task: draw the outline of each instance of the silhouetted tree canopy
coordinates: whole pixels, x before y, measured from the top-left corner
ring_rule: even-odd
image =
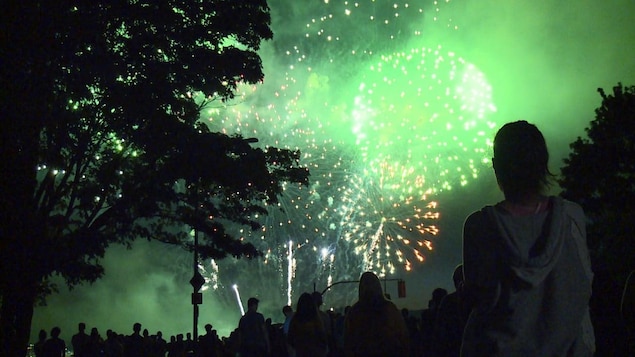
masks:
[[[594,258],[607,266],[619,280],[625,279],[625,273],[635,268],[635,232],[633,224],[635,220],[635,86],[624,86],[620,83],[613,88],[613,92],[608,94],[602,89],[598,89],[602,99],[602,104],[595,112],[595,118],[586,129],[587,138],[579,138],[570,145],[572,153],[564,160],[565,164],[562,170],[562,177],[559,183],[563,189],[562,196],[580,203],[590,220],[588,239]]]
[[[202,105],[194,98],[205,97],[206,102],[231,98],[238,82],[256,83],[264,78],[258,51],[261,41],[271,39],[269,9],[265,0],[133,1],[11,1],[3,4],[2,27],[2,121],[0,135],[1,182],[0,273],[1,312],[0,337],[2,355],[25,355],[35,299],[52,291],[47,279],[59,273],[71,287],[84,281],[93,282],[104,274],[100,261],[110,243],[130,244],[136,238],[147,238],[191,248],[190,228],[201,231],[201,254],[206,257],[253,257],[259,255],[254,246],[233,235],[226,227],[237,224],[257,229],[256,215],[264,213],[263,202],[276,202],[284,181],[306,183],[308,172],[298,164],[299,153],[275,148],[263,149],[254,146],[255,140],[210,132],[198,116]]]

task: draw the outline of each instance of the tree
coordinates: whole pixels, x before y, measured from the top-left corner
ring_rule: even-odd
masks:
[[[613,93],[607,95],[603,89],[598,89],[602,99],[602,105],[595,110],[596,117],[586,129],[587,138],[578,137],[570,146],[572,151],[564,161],[564,165],[559,183],[563,190],[562,196],[580,203],[590,220],[589,231],[589,244],[596,258],[613,265],[611,269],[617,276],[622,275],[635,267],[635,262],[631,259],[619,259],[633,256],[635,244],[632,225],[635,206],[635,144],[635,86],[625,87],[620,83],[613,88]]]
[[[257,147],[253,138],[231,137],[209,131],[199,117],[201,106],[231,98],[238,82],[256,83],[264,78],[258,53],[260,42],[271,38],[269,9],[265,0],[133,1],[7,1],[2,17],[2,112],[4,116],[0,129],[1,190],[0,195],[0,349],[5,356],[25,355],[35,301],[53,290],[47,279],[56,274],[64,277],[69,288],[83,282],[93,282],[104,273],[99,261],[112,243],[128,244],[137,238],[153,239],[190,248],[189,226],[201,232],[200,256],[219,258],[229,255],[252,258],[260,254],[256,249],[226,228],[235,224],[258,228],[257,216],[264,213],[263,202],[276,202],[283,181],[306,183],[309,173],[298,164],[299,152]],[[202,103],[196,100],[197,95],[207,99]]]
[[[624,86],[619,82],[613,89],[613,94],[607,94],[602,88],[598,89],[602,99],[601,106],[595,110],[595,118],[586,129],[587,138],[578,137],[570,146],[572,151],[564,161],[564,165],[559,183],[563,190],[561,195],[582,205],[589,219],[587,234],[595,276],[592,303],[598,350],[598,355],[617,355],[623,346],[615,342],[625,340],[618,337],[625,331],[620,327],[619,308],[622,290],[629,272],[635,269],[635,228],[632,224],[635,220],[635,132],[635,86]]]

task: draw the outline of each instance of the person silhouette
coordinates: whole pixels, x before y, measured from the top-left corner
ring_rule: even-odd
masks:
[[[50,338],[44,343],[42,351],[45,357],[64,357],[66,352],[66,345],[64,341],[60,338],[61,330],[59,327],[56,326],[51,329],[50,334]]]
[[[267,329],[265,325],[265,320],[263,315],[257,312],[259,301],[256,297],[252,297],[248,299],[248,310],[240,319],[238,328],[239,332],[239,345],[241,357],[259,357],[269,355],[271,350],[269,338]]]
[[[86,351],[88,343],[89,343],[90,337],[85,331],[86,330],[86,326],[84,322],[80,322],[78,325],[78,332],[71,337],[71,343],[73,350],[74,356],[79,357],[86,357],[88,356]]]
[[[408,356],[410,350],[408,329],[400,311],[391,301],[387,300],[382,290],[381,283],[376,275],[371,272],[365,272],[361,276],[359,284],[359,299],[350,309],[346,315],[344,325],[344,350],[345,356],[365,357],[378,356]]]
[[[580,205],[555,196],[547,196],[543,193],[549,185],[552,175],[548,168],[549,155],[544,137],[536,126],[524,120],[504,124],[495,135],[494,143],[493,170],[505,199],[495,205],[488,205],[468,216],[463,227],[463,249],[464,291],[470,311],[462,339],[461,356],[593,356],[595,341],[589,313],[589,305],[593,276],[586,239],[585,215]]]
[[[323,302],[323,297],[321,293],[317,291],[313,291],[311,295],[318,310],[318,314],[323,324],[325,330],[327,334],[328,342],[329,349],[333,347],[334,343],[332,333],[332,323],[330,315],[325,311],[322,310]]]
[[[428,302],[428,307],[421,311],[420,325],[419,338],[413,342],[419,345],[415,347],[425,355],[431,355],[433,352],[435,341],[434,331],[437,319],[437,313],[442,301],[448,294],[447,290],[443,288],[438,287],[433,290],[431,298]]]
[[[126,336],[125,341],[124,349],[125,355],[127,357],[139,356],[143,355],[143,337],[141,334],[141,330],[142,324],[137,322],[133,324],[133,334]]]
[[[85,347],[86,356],[101,356],[104,352],[104,341],[101,336],[97,328],[93,327],[89,336],[89,340]]]
[[[455,291],[448,293],[441,301],[439,305],[435,322],[433,334],[434,343],[432,347],[434,351],[434,356],[458,357],[460,354],[460,350],[464,326],[467,319],[464,309],[463,302],[463,267],[460,263],[453,272],[452,278],[455,287]]]
[[[39,332],[38,336],[38,340],[34,345],[33,350],[35,357],[42,357],[44,356],[43,347],[47,339],[47,334],[46,330],[42,329]]]
[[[313,296],[308,293],[302,293],[298,300],[296,311],[291,320],[288,335],[288,344],[293,347],[296,357],[305,357],[309,356],[318,357],[326,357],[329,350],[327,333]]]
[[[199,337],[198,344],[198,352],[200,356],[209,357],[216,357],[216,349],[218,337],[217,338],[216,332],[213,328],[212,324],[209,323],[204,326],[206,333]]]
[[[290,324],[294,314],[293,308],[289,305],[285,305],[282,309],[283,314],[285,317],[282,327],[282,333],[286,351],[289,357],[295,357],[295,352],[293,348],[288,343],[288,335]]]

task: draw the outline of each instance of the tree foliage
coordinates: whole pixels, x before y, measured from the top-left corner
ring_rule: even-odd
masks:
[[[209,257],[253,257],[259,254],[252,245],[231,234],[227,227],[236,224],[258,228],[257,215],[265,213],[262,202],[276,202],[283,181],[306,182],[308,172],[298,164],[299,152],[254,146],[254,138],[231,137],[210,131],[198,115],[202,104],[193,99],[198,95],[220,101],[231,98],[238,82],[256,83],[264,78],[258,52],[261,41],[271,38],[269,10],[265,0],[140,1],[136,0],[92,1],[87,0],[8,2],[4,8],[2,39],[4,65],[2,69],[2,108],[5,115],[0,131],[2,170],[0,253],[0,289],[2,306],[0,332],[3,355],[24,355],[36,295],[52,291],[47,279],[56,273],[64,277],[69,286],[98,279],[103,273],[100,261],[110,243],[130,244],[136,238],[154,239],[191,248],[190,227],[201,232],[201,255]]]
[[[562,177],[559,182],[563,189],[562,196],[580,203],[590,220],[589,229],[589,244],[596,262],[605,266],[617,280],[623,281],[627,272],[634,269],[635,243],[633,223],[635,216],[635,86],[624,86],[620,83],[613,88],[613,92],[608,94],[602,89],[598,89],[602,99],[601,106],[595,110],[595,118],[586,129],[587,138],[579,137],[570,145],[572,152],[564,161],[565,165],[562,169]]]

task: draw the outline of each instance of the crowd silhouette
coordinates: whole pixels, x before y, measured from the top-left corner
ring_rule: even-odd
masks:
[[[445,345],[460,345],[460,333],[464,320],[459,312],[453,314],[448,312],[455,305],[458,297],[453,297],[456,292],[439,296],[439,289],[435,290],[426,310],[422,310],[420,315],[405,309],[398,310],[382,290],[379,279],[372,272],[365,272],[360,280],[359,299],[355,304],[346,307],[340,312],[333,310],[321,311],[322,297],[319,292],[301,294],[295,306],[282,306],[280,316],[274,317],[284,322],[276,323],[257,312],[259,300],[255,298],[248,299],[248,309],[230,335],[222,338],[209,322],[205,327],[205,333],[193,339],[190,332],[170,336],[166,341],[161,331],[151,332],[140,323],[134,323],[130,333],[122,333],[107,329],[104,337],[98,327],[92,327],[89,334],[85,322],[78,322],[77,330],[68,333],[70,344],[65,344],[59,327],[53,327],[49,337],[44,329],[40,331],[37,342],[32,346],[32,356],[121,357],[183,357],[187,356],[216,357],[254,356],[293,357],[319,356],[326,357],[351,356],[459,356],[458,350],[448,351]],[[439,313],[430,313],[430,309],[440,310],[446,305],[447,317]],[[445,335],[445,331],[452,331],[452,335]],[[443,346],[434,342],[443,342]]]
[[[452,277],[455,285],[455,291],[449,292],[441,288],[434,289],[425,309],[414,313],[405,308],[399,310],[399,316],[393,312],[393,319],[402,320],[391,323],[377,311],[382,309],[376,307],[362,313],[362,317],[373,320],[383,328],[372,326],[372,321],[355,322],[350,313],[353,306],[347,306],[340,312],[330,310],[323,312],[327,317],[327,323],[323,324],[315,298],[319,293],[302,293],[295,306],[283,306],[279,317],[283,322],[273,324],[271,317],[262,320],[270,350],[255,353],[259,356],[284,357],[325,356],[329,357],[366,356],[459,357],[464,326],[469,315],[464,301],[462,265],[458,265]],[[122,357],[173,357],[178,356],[223,357],[248,356],[244,350],[245,344],[254,338],[246,331],[242,331],[239,324],[228,337],[220,337],[211,323],[204,325],[205,333],[193,341],[191,333],[176,334],[165,340],[160,330],[152,334],[138,322],[133,325],[131,334],[121,333],[108,329],[103,337],[97,327],[92,327],[87,334],[85,323],[79,322],[77,331],[71,333],[70,344],[66,345],[59,327],[54,327],[49,333],[40,329],[37,340],[31,348],[31,356]],[[622,306],[625,319],[631,321],[629,328],[633,326],[633,283],[625,288],[625,296]],[[402,330],[394,327],[402,323],[407,335],[406,351],[397,343],[389,344],[388,333]],[[359,337],[352,338],[357,323],[363,333],[377,332],[373,335],[361,337],[361,346],[375,346],[372,350],[354,351],[350,343]],[[388,299],[375,297],[375,305],[384,305]],[[376,346],[389,347],[389,351],[383,351]]]

